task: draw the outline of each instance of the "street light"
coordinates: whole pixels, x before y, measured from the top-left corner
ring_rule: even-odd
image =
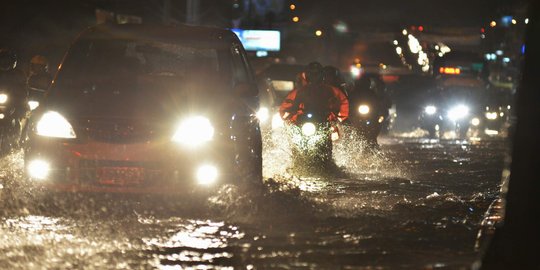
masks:
[[[300,21],[298,20],[300,20],[298,16],[294,16],[292,19],[292,21],[296,23]]]
[[[295,10],[296,9],[296,5],[295,4],[291,4],[290,6],[290,10]]]
[[[498,24],[494,21],[491,21],[490,25],[492,28],[496,26]]]
[[[323,33],[321,30],[317,30],[316,29],[315,34],[317,37],[321,37]]]

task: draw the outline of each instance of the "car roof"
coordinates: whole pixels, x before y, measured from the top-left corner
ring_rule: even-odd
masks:
[[[214,47],[229,47],[231,43],[241,44],[236,35],[230,30],[211,27],[200,26],[180,25],[169,26],[161,25],[129,24],[101,24],[88,28],[79,35],[79,39],[125,39],[148,40],[173,43],[194,42],[212,43]]]

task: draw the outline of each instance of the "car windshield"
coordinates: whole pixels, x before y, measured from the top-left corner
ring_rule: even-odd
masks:
[[[52,93],[53,96],[64,95],[74,97],[97,94],[104,95],[111,94],[115,91],[131,92],[142,91],[151,91],[158,95],[160,91],[174,91],[179,92],[188,85],[196,84],[206,91],[213,91],[220,89],[209,83],[226,83],[231,80],[231,70],[232,66],[230,52],[226,50],[199,46],[191,44],[175,44],[158,42],[130,40],[116,40],[96,39],[94,40],[82,40],[73,46],[59,73],[58,80],[62,87]],[[213,79],[208,81],[208,77]]]

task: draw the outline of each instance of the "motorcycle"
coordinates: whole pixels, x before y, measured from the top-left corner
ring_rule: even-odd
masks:
[[[321,168],[326,168],[333,163],[332,153],[333,151],[333,141],[339,139],[339,134],[337,126],[333,123],[329,121],[327,115],[313,112],[308,112],[299,115],[294,123],[289,125],[289,129],[292,152],[293,168],[300,168],[312,169]]]
[[[385,121],[388,119],[388,110],[383,109],[380,105],[375,102],[366,100],[354,103],[351,107],[349,121],[355,131],[366,143],[368,148],[374,148],[378,147],[377,138],[380,133]]]
[[[26,118],[27,112],[27,108],[23,108],[17,101],[18,99],[14,97],[14,93],[10,91],[3,84],[0,88],[0,152],[5,153],[18,145],[22,127]]]

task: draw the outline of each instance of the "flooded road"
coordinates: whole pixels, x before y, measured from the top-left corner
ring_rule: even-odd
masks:
[[[2,186],[0,217],[0,269],[154,269],[445,269],[466,269],[478,255],[474,250],[475,238],[485,210],[498,194],[506,147],[504,140],[493,140],[472,142],[451,140],[443,141],[408,138],[383,138],[380,152],[372,154],[364,153],[355,143],[345,142],[335,148],[335,158],[340,170],[317,177],[307,177],[289,173],[287,148],[267,137],[265,147],[265,170],[266,188],[262,194],[243,194],[232,186],[224,187],[219,194],[208,199],[130,198],[111,196],[66,196],[37,206],[32,203],[32,192],[21,185],[13,191],[8,187],[21,182],[22,154],[17,152],[2,158],[0,179]]]

